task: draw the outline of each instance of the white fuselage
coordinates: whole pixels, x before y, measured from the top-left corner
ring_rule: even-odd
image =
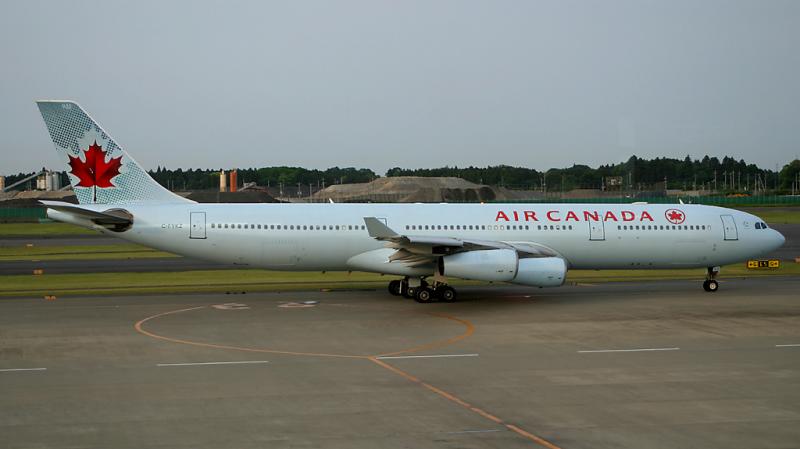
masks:
[[[122,204],[112,206],[124,208],[134,216],[133,227],[122,233],[103,231],[137,243],[182,255],[226,263],[278,270],[361,270],[385,272],[382,261],[373,267],[355,266],[349,262],[354,256],[384,247],[384,243],[370,237],[364,225],[364,217],[376,217],[399,234],[411,236],[432,236],[505,242],[529,242],[548,247],[566,260],[569,267],[587,269],[709,267],[739,262],[771,251],[785,242],[780,233],[768,228],[761,229],[761,219],[745,212],[710,206],[641,204],[197,204]],[[110,209],[109,205],[86,206],[99,211]]]

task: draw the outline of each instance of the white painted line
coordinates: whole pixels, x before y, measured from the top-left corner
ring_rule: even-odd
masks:
[[[193,366],[216,365],[224,365],[247,364],[263,364],[270,363],[267,361],[221,361],[217,362],[203,362],[181,363],[160,363],[155,366],[161,367],[184,366]]]
[[[660,351],[673,351],[681,349],[677,347],[671,347],[669,348],[648,348],[626,349],[615,349],[593,350],[586,350],[576,351],[579,353],[604,353],[627,352],[637,352]]]
[[[4,369],[0,369],[0,372],[9,372],[28,371],[43,371],[47,370],[47,368],[41,367],[37,368],[22,368]]]
[[[777,347],[800,347],[800,344],[778,344],[774,346]]]
[[[420,355],[398,356],[383,356],[375,357],[378,359],[402,359],[425,358],[441,358],[464,357],[476,357],[480,355],[476,353],[471,354],[451,354],[429,355]]]
[[[504,431],[501,429],[489,429],[485,430],[471,430],[459,431],[447,432],[447,434],[465,434],[484,433],[499,432]]]

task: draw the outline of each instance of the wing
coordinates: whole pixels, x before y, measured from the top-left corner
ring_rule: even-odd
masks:
[[[466,239],[442,236],[402,235],[396,232],[375,217],[364,217],[365,222],[369,235],[378,240],[386,242],[385,247],[395,249],[394,253],[389,256],[388,262],[400,262],[410,267],[414,267],[430,263],[439,257],[468,251],[496,249],[512,249],[517,251],[521,258],[551,257],[558,256],[556,252],[546,246],[531,242],[514,242],[473,239]]]

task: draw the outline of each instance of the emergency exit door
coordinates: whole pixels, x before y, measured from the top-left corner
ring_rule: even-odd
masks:
[[[724,240],[738,240],[738,233],[734,219],[732,215],[721,215],[722,222],[724,234]]]
[[[190,212],[190,238],[195,239],[206,239],[206,212]]]
[[[604,225],[604,221],[593,221],[589,221],[590,240],[595,241],[600,241],[605,240]]]

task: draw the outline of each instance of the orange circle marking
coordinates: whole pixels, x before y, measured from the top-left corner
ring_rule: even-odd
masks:
[[[378,358],[388,356],[416,352],[429,349],[446,346],[465,339],[472,335],[475,329],[474,325],[469,321],[445,314],[429,313],[429,315],[457,322],[465,326],[466,330],[462,334],[443,340],[421,345],[398,351],[369,356],[287,351],[214,344],[174,338],[160,335],[144,329],[144,323],[165,316],[207,308],[207,306],[199,306],[160,313],[143,319],[134,324],[135,330],[144,335],[157,339],[170,342],[209,348],[250,352],[300,356],[343,358],[369,360],[377,365],[402,377],[413,383],[426,389],[441,397],[508,429],[531,442],[548,449],[560,449],[558,446],[540,437],[502,419],[473,405],[453,394],[434,386],[407,372],[398,368]]]
[[[417,352],[424,350],[446,346],[471,336],[474,332],[474,325],[468,321],[445,314],[429,313],[429,315],[449,320],[462,324],[467,329],[464,333],[450,338],[392,352],[383,353],[376,355],[357,355],[322,353],[278,350],[266,348],[255,348],[202,342],[171,337],[154,333],[144,328],[145,323],[166,316],[203,309],[209,306],[199,306],[160,313],[143,319],[134,324],[135,330],[144,335],[161,340],[176,343],[209,348],[261,353],[268,353],[284,355],[305,356],[339,358],[368,359],[372,357],[377,357],[394,355]]]

